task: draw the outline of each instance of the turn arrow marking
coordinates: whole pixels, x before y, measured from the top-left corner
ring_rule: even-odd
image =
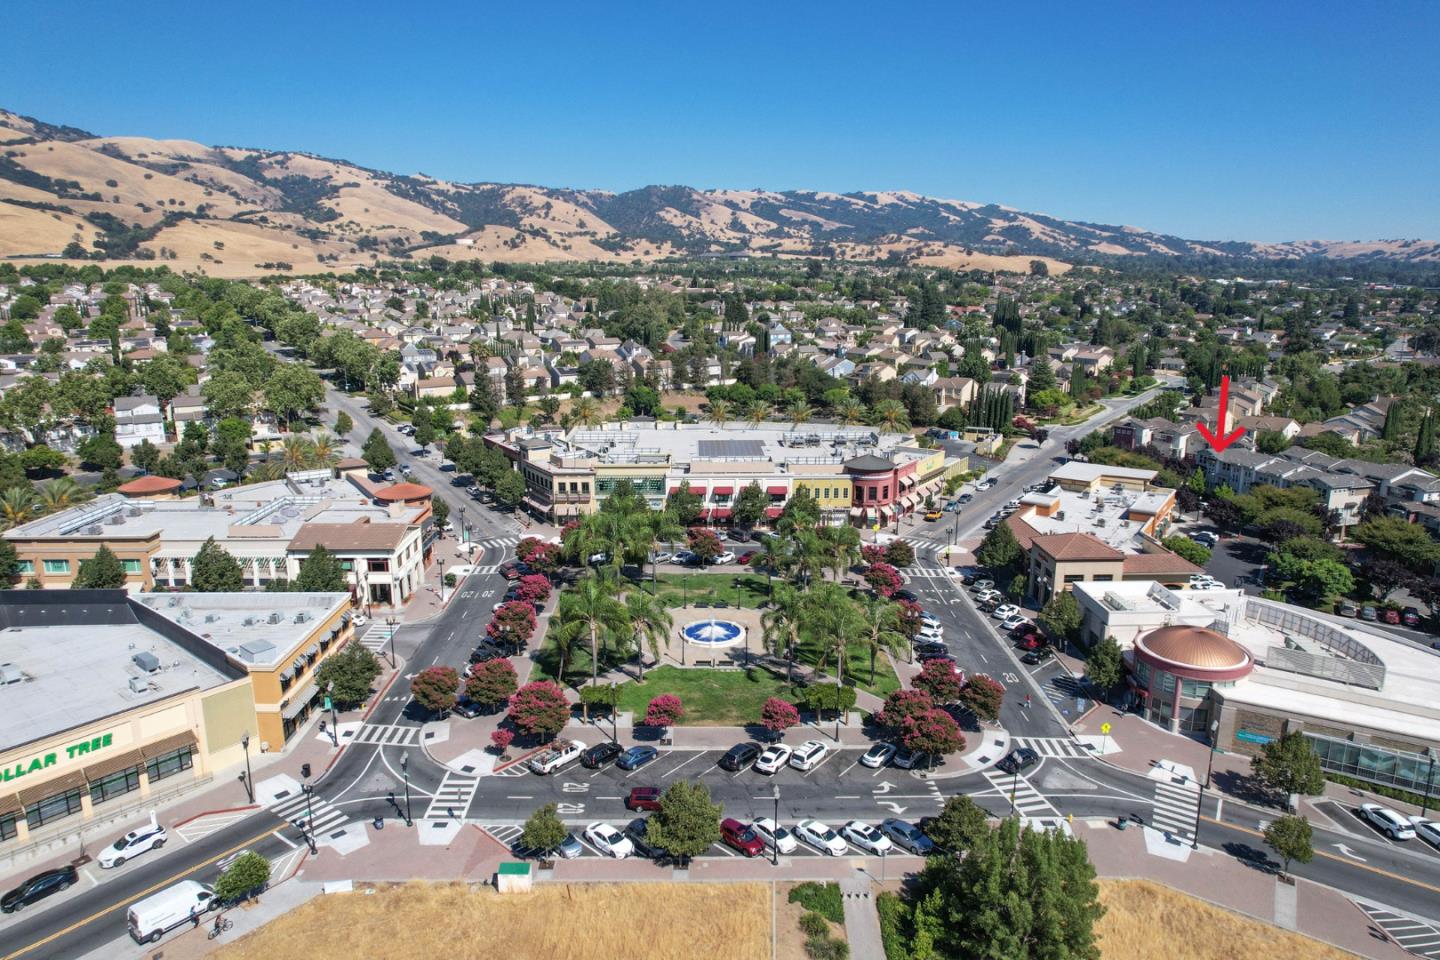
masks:
[[[890,810],[897,816],[903,814],[908,807],[902,806],[892,801],[878,801],[878,805],[886,808]]]
[[[1336,843],[1332,845],[1346,856],[1351,858],[1360,862],[1367,862],[1365,858],[1361,857],[1355,853],[1346,845],[1342,843]]]
[[[872,792],[877,795],[882,795],[887,793],[894,789],[896,786],[888,781],[882,781]]]

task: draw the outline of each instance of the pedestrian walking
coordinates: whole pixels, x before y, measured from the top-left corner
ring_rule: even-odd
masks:
[[[1032,701],[1031,695],[1027,693],[1025,697],[1025,707],[1027,710],[1031,707]]]

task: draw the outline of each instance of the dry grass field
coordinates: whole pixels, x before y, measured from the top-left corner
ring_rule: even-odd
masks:
[[[532,894],[501,896],[488,888],[417,883],[365,893],[320,896],[214,955],[223,960],[265,960],[302,956],[315,960],[427,960],[502,955],[508,960],[586,960],[593,958],[663,960],[766,960],[771,956],[770,884],[540,884]]]
[[[1158,955],[1189,960],[1267,960],[1284,957],[1288,960],[1353,960],[1354,955],[1318,941],[1234,913],[1151,882],[1139,880],[1101,880],[1101,899],[1108,911],[1099,924],[1100,946],[1104,960],[1151,960]]]

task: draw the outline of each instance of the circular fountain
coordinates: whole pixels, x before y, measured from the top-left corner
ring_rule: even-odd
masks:
[[[687,642],[714,649],[728,647],[742,642],[745,638],[745,627],[731,620],[708,618],[690,623],[681,630]]]

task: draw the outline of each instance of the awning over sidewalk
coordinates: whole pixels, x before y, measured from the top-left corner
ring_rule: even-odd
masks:
[[[300,714],[319,692],[318,684],[312,682],[298,692],[290,701],[282,711],[282,717],[287,720],[293,719]]]
[[[771,496],[786,496],[788,492],[788,488],[781,486],[770,486],[766,488],[766,493]]]
[[[715,496],[729,496],[733,494],[733,487],[729,486],[716,486],[712,491]]]
[[[783,513],[783,507],[768,507],[766,510],[766,516],[770,519],[778,519]]]
[[[730,508],[722,507],[716,507],[711,512],[711,516],[715,519],[719,520],[728,519],[732,516],[732,511]]]

